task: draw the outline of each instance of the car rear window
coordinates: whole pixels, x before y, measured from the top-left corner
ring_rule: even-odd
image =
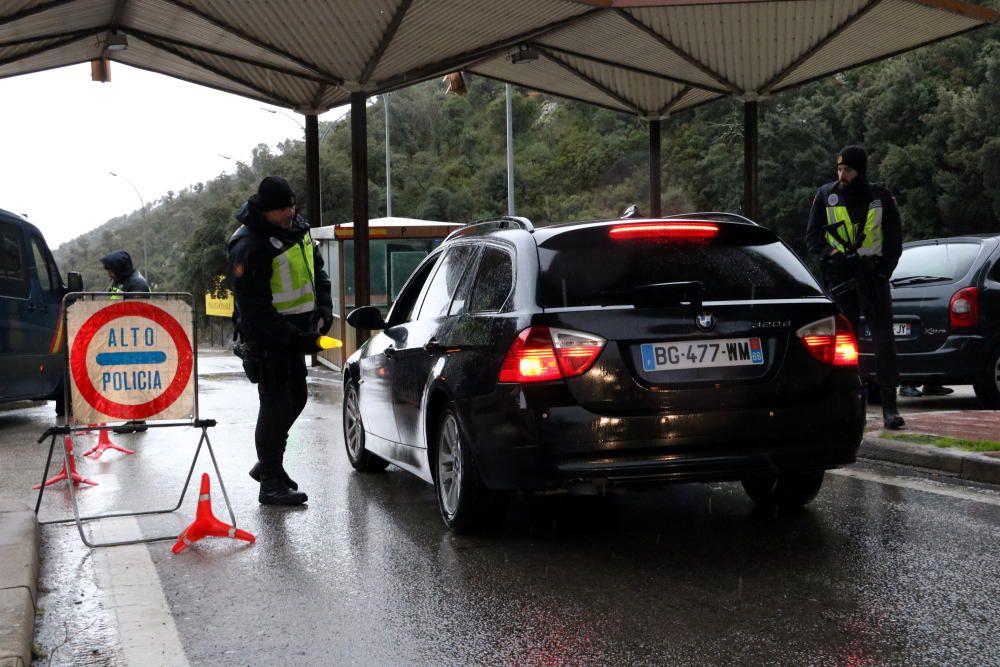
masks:
[[[541,271],[541,299],[543,307],[570,307],[614,304],[621,301],[619,296],[641,287],[663,283],[698,281],[704,285],[704,301],[812,297],[823,295],[819,285],[799,259],[769,231],[762,227],[719,223],[719,234],[710,240],[692,242],[661,238],[618,239],[611,237],[608,225],[566,231],[545,240],[539,247]]]
[[[892,281],[923,276],[947,278],[953,281],[960,279],[967,274],[980,250],[980,244],[973,241],[949,242],[915,246],[904,249],[896,268],[892,276]]]

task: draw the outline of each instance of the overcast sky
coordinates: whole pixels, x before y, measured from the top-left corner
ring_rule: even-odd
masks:
[[[271,106],[282,113],[266,113],[259,102],[112,62],[112,82],[91,82],[89,63],[0,80],[0,208],[22,214],[40,228],[53,249],[116,216],[138,210],[140,198],[148,203],[174,191],[234,170],[236,160],[248,161],[252,150],[259,142],[273,146],[288,138],[303,138],[304,116]],[[346,105],[320,116],[321,121],[337,118],[349,109]]]

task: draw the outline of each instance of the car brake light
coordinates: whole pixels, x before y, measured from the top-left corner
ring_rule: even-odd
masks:
[[[821,362],[838,366],[856,366],[858,362],[858,348],[855,334],[848,320],[842,314],[834,317],[828,317],[803,327],[796,332],[809,352]]]
[[[600,354],[606,341],[600,337],[573,331],[537,326],[533,326],[522,331],[512,344],[503,361],[498,382],[511,383],[542,382],[577,376],[587,371]]]
[[[978,289],[974,287],[969,287],[957,291],[951,298],[949,306],[950,320],[950,326],[954,328],[971,327],[976,325],[978,321],[979,307]]]
[[[717,224],[709,222],[690,221],[682,222],[651,222],[620,224],[610,227],[609,236],[613,239],[648,239],[653,238],[692,241],[707,240],[713,238],[718,234],[719,228]]]

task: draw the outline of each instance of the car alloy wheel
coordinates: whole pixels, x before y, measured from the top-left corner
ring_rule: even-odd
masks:
[[[460,507],[463,469],[461,443],[457,423],[453,415],[449,413],[443,421],[440,437],[437,464],[439,483],[439,492],[443,510],[447,515],[454,516]]]
[[[461,533],[471,530],[479,525],[485,513],[487,492],[483,486],[455,407],[450,403],[443,412],[436,435],[434,478],[440,512],[445,523],[451,530]]]
[[[977,397],[984,406],[990,409],[1000,409],[1000,345],[991,355],[982,376],[979,381],[974,384],[974,389]]]
[[[358,402],[357,390],[351,385],[345,395],[343,424],[345,437],[345,444],[352,459],[356,459],[360,454],[363,448],[363,429]]]
[[[376,472],[384,469],[389,465],[387,461],[369,452],[365,447],[365,432],[359,406],[358,387],[354,382],[347,382],[345,386],[345,391],[343,405],[343,433],[346,451],[352,467],[361,472]]]

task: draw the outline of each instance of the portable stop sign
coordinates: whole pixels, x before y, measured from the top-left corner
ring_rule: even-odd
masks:
[[[69,307],[67,320],[69,367],[73,421],[77,423],[94,423],[129,420],[167,420],[188,419],[194,416],[196,396],[192,329],[193,313],[189,302],[179,298],[108,300],[80,300]]]
[[[150,426],[162,428],[198,428],[201,433],[176,504],[168,508],[81,516],[73,483],[67,485],[74,517],[38,522],[42,525],[75,522],[82,541],[88,547],[106,547],[178,539],[176,534],[97,542],[89,539],[83,525],[103,519],[173,513],[181,507],[202,447],[207,447],[232,523],[224,525],[212,516],[210,523],[202,516],[181,537],[194,542],[207,529],[211,535],[221,526],[241,539],[254,537],[236,529],[236,520],[207,431],[217,421],[199,417],[197,371],[197,342],[192,295],[185,293],[131,294],[125,298],[107,293],[78,293],[65,294],[63,301],[67,354],[64,397],[72,404],[72,417],[65,423],[48,428],[39,440],[51,440],[35,507],[37,517],[45,488],[61,476],[47,480],[56,442],[65,440],[63,478],[71,472],[73,481],[87,481],[76,473],[71,435],[89,431],[90,425],[118,421],[160,421]]]

